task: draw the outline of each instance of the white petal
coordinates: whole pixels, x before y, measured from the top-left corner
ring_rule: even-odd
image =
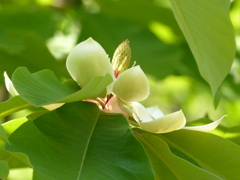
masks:
[[[146,108],[149,114],[155,119],[157,119],[165,115],[162,113],[163,112],[159,110],[158,106],[154,106],[152,107]]]
[[[219,119],[211,123],[205,125],[197,126],[186,126],[183,128],[181,129],[193,130],[197,131],[208,132],[213,130],[219,125],[221,121],[226,115],[223,116]]]
[[[132,104],[133,112],[134,112],[133,114],[134,118],[136,121],[140,121],[144,122],[153,121],[153,119],[149,114],[146,108],[141,104],[137,102],[133,102]]]
[[[78,82],[78,84],[82,87],[86,86],[95,76],[105,76],[108,72],[114,78],[112,66],[108,57],[108,56],[105,51],[99,43],[95,41],[91,38],[88,38],[88,39],[80,43],[72,50],[68,56],[66,63],[67,69],[70,74],[74,80]]]
[[[13,85],[12,81],[11,81],[6,72],[4,72],[5,84],[6,88],[8,91],[12,96],[16,96],[19,95],[14,86]]]
[[[135,66],[121,73],[114,83],[113,88],[113,93],[119,97],[121,99],[126,102],[130,102],[141,101],[147,98],[149,94],[149,85],[148,80],[146,76],[140,67],[141,66]]]
[[[138,122],[138,123],[142,129],[148,131],[148,132],[157,133],[165,133],[180,129],[186,124],[186,120],[184,115],[182,111],[182,110],[175,112],[162,117],[154,120],[153,121],[145,122]]]

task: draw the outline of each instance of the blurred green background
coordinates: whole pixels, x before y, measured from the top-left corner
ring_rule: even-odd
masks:
[[[201,118],[209,118],[215,120],[226,114],[229,116],[223,121],[222,125],[227,127],[240,126],[240,32],[240,2],[236,1],[232,2],[230,12],[231,19],[235,29],[237,46],[237,53],[230,73],[221,85],[218,94],[221,98],[217,108],[214,107],[214,100],[209,86],[200,75],[195,61],[183,35],[174,17],[168,0],[57,0],[0,0],[0,101],[8,100],[9,96],[5,88],[3,74],[5,70],[10,77],[16,68],[20,66],[26,66],[32,73],[44,69],[49,69],[55,72],[59,79],[63,80],[70,77],[65,67],[65,61],[68,54],[75,45],[89,37],[93,38],[103,46],[110,58],[113,56],[114,51],[119,44],[126,39],[129,39],[132,50],[132,65],[135,60],[148,76],[151,87],[151,93],[148,99],[142,103],[146,106],[151,106],[158,105],[161,110],[165,113],[169,113],[181,109],[183,110],[189,122]],[[13,172],[8,179],[17,179]]]
[[[232,69],[220,88],[218,94],[221,98],[218,107],[214,109],[214,99],[211,93],[209,86],[200,75],[196,64],[186,41],[174,17],[168,0],[62,0],[0,0],[0,73],[1,101],[5,101],[8,97],[4,84],[3,72],[6,71],[10,77],[16,68],[20,66],[25,66],[32,72],[38,71],[44,69],[51,69],[62,80],[70,77],[65,67],[65,61],[68,54],[75,45],[89,37],[93,38],[101,44],[111,59],[117,46],[126,39],[129,39],[132,50],[132,65],[135,60],[148,76],[151,86],[151,93],[148,99],[143,102],[144,105],[149,106],[158,105],[161,110],[165,113],[169,113],[181,109],[183,109],[188,121],[190,121],[205,117],[215,120],[225,114],[229,115],[222,124],[228,127],[236,126],[240,125],[240,100],[239,96],[240,88],[239,36],[240,32],[240,2],[236,1],[232,2],[230,11],[231,19],[235,29],[238,48]]]

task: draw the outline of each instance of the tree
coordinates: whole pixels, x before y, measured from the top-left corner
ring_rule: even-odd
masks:
[[[104,0],[88,1],[64,1],[60,3],[44,0],[19,2],[13,0],[1,2],[0,21],[1,32],[0,55],[2,77],[0,81],[2,88],[0,111],[1,122],[0,131],[0,179],[27,179],[26,175],[30,175],[30,179],[38,180],[113,179],[239,179],[239,161],[240,157],[238,112],[239,106],[239,54],[235,41],[238,42],[239,22],[235,20],[239,12],[240,1],[230,2],[226,0],[198,0],[192,1],[188,0],[130,1],[108,1]],[[13,171],[18,168],[22,173],[27,167],[27,173],[14,176]],[[8,90],[11,95],[8,99]]]

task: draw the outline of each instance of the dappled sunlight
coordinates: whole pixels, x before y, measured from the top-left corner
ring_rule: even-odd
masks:
[[[49,179],[53,180],[100,179],[148,180],[165,179],[180,179],[189,180],[202,178],[214,180],[223,179],[239,179],[240,148],[240,0],[205,1],[177,0],[156,0],[152,1],[140,0],[1,0],[0,5],[0,123],[0,180],[16,180]]]
[[[201,84],[188,77],[180,76],[170,76],[161,81],[157,81],[157,80],[149,76],[150,86],[151,84],[151,90],[150,95],[148,99],[144,101],[144,104],[148,105],[152,102],[158,103],[156,104],[161,108],[163,112],[168,113],[178,109],[182,108],[186,116],[188,121],[194,120],[205,116],[208,110],[212,105],[212,100],[211,93],[209,87],[203,86],[200,89],[199,86]]]
[[[163,42],[167,44],[175,44],[178,39],[178,38],[174,33],[171,28],[166,25],[165,25],[160,22],[154,21],[149,24],[149,29]]]
[[[8,178],[8,180],[32,180],[32,177],[33,169],[29,168],[20,168],[18,169],[14,169],[10,170]]]

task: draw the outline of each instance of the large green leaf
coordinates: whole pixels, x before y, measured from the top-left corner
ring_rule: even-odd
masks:
[[[26,155],[25,155],[21,153],[14,153],[8,152],[3,149],[5,143],[6,142],[0,139],[0,158],[1,160],[5,160],[8,164],[9,168],[29,167],[31,166]],[[8,136],[10,135],[19,127],[25,122],[27,121],[27,118],[20,118],[22,119],[18,119],[12,120],[7,122],[2,125],[4,128]]]
[[[105,77],[96,77],[86,86],[80,90],[76,92],[76,89],[66,85],[66,84],[60,82],[53,72],[49,70],[44,70],[31,74],[25,67],[19,67],[14,73],[12,79],[15,88],[22,98],[29,103],[37,107],[49,104],[56,102],[69,102],[78,101],[82,100],[106,95],[106,86],[112,82],[112,79],[108,73]]]
[[[122,115],[106,114],[100,111],[95,104],[87,102],[77,102],[67,104],[38,118],[33,121],[28,121],[15,131],[9,138],[11,144],[6,144],[5,148],[9,151],[26,153],[34,169],[34,180],[56,180],[99,179],[130,179],[128,180],[137,179],[149,180],[154,179],[152,170],[147,156],[142,146],[134,137],[129,129],[129,126],[126,120]]]
[[[155,176],[159,179],[175,180],[180,179],[192,180],[190,179],[198,180],[203,180],[201,179],[210,180],[221,180],[218,177],[182,159],[174,155],[170,150],[166,142],[159,137],[156,136],[148,133],[145,133],[141,134],[136,134],[136,137],[144,144],[145,148],[147,151],[155,171]]]
[[[187,0],[170,0],[175,17],[181,29],[184,34],[192,52],[198,65],[199,70],[203,78],[210,84],[213,94],[215,93],[225,77],[229,72],[235,55],[236,47],[235,48],[234,32],[229,16],[229,11],[230,1],[226,0],[199,0],[195,1]]]
[[[9,171],[7,162],[3,160],[0,160],[0,179],[5,180],[7,180],[7,178]]]
[[[158,135],[160,137],[173,147],[179,151],[183,153],[192,159],[200,165],[204,169],[213,174],[214,174],[222,179],[240,179],[240,173],[239,175],[240,166],[239,168],[240,160],[240,147],[237,145],[227,140],[212,134],[195,131],[184,130],[180,130],[174,132]]]

